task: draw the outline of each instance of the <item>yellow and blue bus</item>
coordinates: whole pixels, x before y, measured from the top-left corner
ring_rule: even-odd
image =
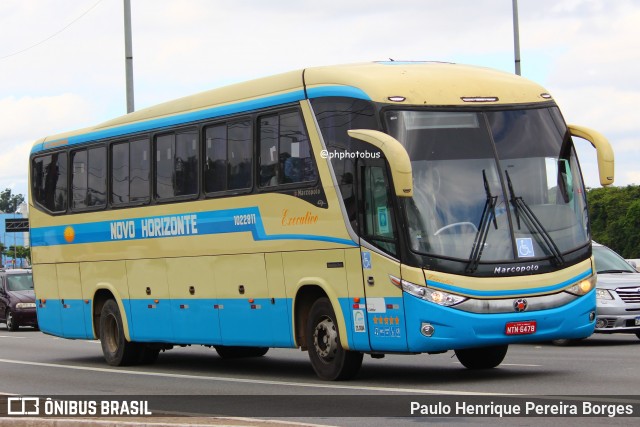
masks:
[[[347,379],[357,374],[365,355],[439,353],[452,350],[467,369],[487,369],[501,364],[509,344],[588,336],[594,331],[595,281],[585,191],[572,136],[588,139],[597,150],[602,185],[613,183],[613,152],[603,135],[584,127],[567,125],[551,95],[536,83],[508,73],[457,64],[420,62],[380,62],[310,68],[208,91],[141,110],[89,128],[37,140],[30,154],[30,218],[32,257],[39,327],[47,334],[74,339],[100,339],[105,359],[111,366],[155,362],[160,351],[183,345],[212,345],[223,358],[263,356],[271,347],[307,349],[313,369],[323,380]]]

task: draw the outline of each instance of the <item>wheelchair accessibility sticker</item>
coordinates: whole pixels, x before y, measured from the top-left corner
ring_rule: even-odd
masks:
[[[532,238],[517,238],[516,241],[518,253],[518,256],[522,258],[533,257],[535,256],[534,251],[533,245]]]
[[[363,269],[370,269],[372,268],[371,263],[371,253],[369,252],[362,252],[362,263]]]

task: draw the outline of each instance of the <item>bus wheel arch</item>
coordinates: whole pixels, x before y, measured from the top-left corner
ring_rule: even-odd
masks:
[[[103,307],[107,300],[111,299],[115,301],[115,297],[111,291],[107,289],[99,289],[95,294],[93,300],[92,315],[92,319],[94,336],[99,339],[100,337],[100,320]]]
[[[308,320],[310,310],[315,301],[321,298],[326,298],[328,297],[325,291],[318,285],[303,285],[297,292],[294,307],[294,336],[296,345],[303,350],[307,350],[306,327]]]

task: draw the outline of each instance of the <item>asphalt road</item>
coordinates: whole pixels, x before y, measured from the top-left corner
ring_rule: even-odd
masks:
[[[546,396],[549,402],[582,402],[587,395],[600,402],[637,405],[636,417],[640,416],[640,376],[637,366],[640,359],[640,340],[634,335],[596,335],[570,347],[558,347],[547,343],[511,346],[503,364],[496,369],[485,371],[469,371],[461,366],[451,352],[438,355],[396,355],[374,360],[366,355],[360,375],[350,382],[324,382],[315,377],[305,352],[272,348],[267,355],[258,359],[223,360],[211,349],[199,346],[175,349],[161,354],[155,365],[120,368],[108,366],[103,360],[99,341],[66,340],[53,337],[25,328],[12,333],[0,326],[0,393],[21,395],[128,396],[143,398],[153,395],[192,396],[193,406],[179,407],[178,412],[199,413],[211,396],[236,411],[231,414],[330,425],[403,425],[421,418],[397,418],[398,413],[408,412],[409,401],[432,404],[445,395],[455,401],[501,402],[517,396]],[[638,418],[581,418],[580,425],[627,425],[635,423]],[[576,418],[536,418],[535,425],[575,425]],[[530,425],[532,418],[491,418],[490,424]],[[359,415],[377,410],[383,413],[377,418],[352,418],[342,416],[351,409]],[[257,410],[262,404],[282,408],[278,413],[265,413]],[[467,417],[464,424],[486,424],[489,418]],[[246,413],[237,414],[239,408],[246,408]],[[451,418],[439,418],[451,425]],[[165,410],[171,412],[170,404]]]

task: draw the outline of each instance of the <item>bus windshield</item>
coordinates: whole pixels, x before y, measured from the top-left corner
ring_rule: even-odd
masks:
[[[561,265],[563,261],[562,254],[589,243],[585,194],[573,145],[557,107],[478,112],[472,111],[390,110],[385,113],[386,129],[406,147],[412,163],[415,196],[404,199],[411,249],[416,252],[432,256],[466,260],[469,264],[468,271],[473,271],[480,262],[526,261],[536,259],[551,258]]]

